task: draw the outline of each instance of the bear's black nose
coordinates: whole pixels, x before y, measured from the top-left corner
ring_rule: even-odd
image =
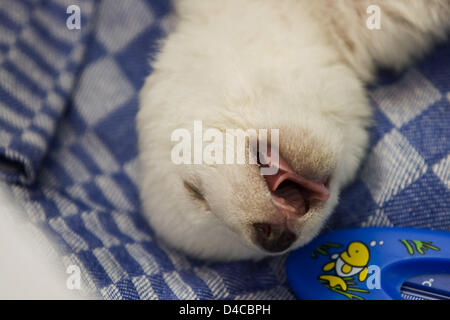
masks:
[[[292,232],[285,226],[266,223],[254,223],[253,227],[255,231],[255,242],[265,250],[272,253],[281,252],[289,248],[296,239],[296,235]]]

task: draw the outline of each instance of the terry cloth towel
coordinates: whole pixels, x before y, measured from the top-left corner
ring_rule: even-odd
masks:
[[[284,268],[285,256],[265,259],[259,262],[207,263],[189,258],[161,244],[141,215],[136,185],[137,177],[135,117],[138,107],[137,95],[145,77],[152,71],[147,62],[149,55],[156,50],[156,41],[164,35],[170,23],[171,6],[167,0],[84,0],[0,0],[0,175],[9,183],[16,200],[22,204],[30,219],[46,232],[58,248],[65,265],[75,264],[80,266],[85,284],[106,298],[145,299],[288,299],[294,297],[286,283]],[[343,192],[340,205],[325,229],[359,226],[408,226],[450,230],[450,43],[440,47],[424,61],[398,76],[386,75],[378,86],[370,89],[376,119],[369,153],[356,181]],[[81,29],[69,29],[66,24],[71,11],[66,9],[71,5],[78,5],[81,11]]]

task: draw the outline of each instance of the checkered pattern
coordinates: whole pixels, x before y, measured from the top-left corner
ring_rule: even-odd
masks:
[[[266,259],[258,263],[246,262],[206,264],[189,258],[159,243],[140,212],[136,182],[137,178],[135,116],[138,107],[137,93],[151,69],[148,65],[149,54],[154,52],[156,41],[163,36],[169,23],[170,6],[166,0],[114,0],[102,1],[84,0],[0,0],[0,175],[11,183],[11,189],[32,220],[44,230],[55,243],[66,265],[75,264],[81,268],[85,286],[108,298],[121,299],[285,299],[294,298],[286,283],[284,272],[284,257]],[[381,84],[371,89],[370,94],[376,114],[376,124],[372,130],[372,146],[357,181],[343,191],[341,203],[326,229],[354,226],[411,226],[450,230],[450,44],[439,48],[432,57],[399,76],[383,75]],[[81,8],[81,30],[66,29],[67,7],[74,4]]]

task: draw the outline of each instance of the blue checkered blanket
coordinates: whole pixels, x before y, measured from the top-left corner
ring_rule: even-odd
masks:
[[[294,298],[286,283],[284,272],[285,257],[271,258],[259,262],[207,263],[189,258],[161,244],[141,215],[136,184],[137,177],[135,117],[138,106],[137,95],[145,77],[152,71],[147,60],[170,24],[170,3],[166,0],[0,0],[0,177],[9,182],[16,200],[22,204],[30,219],[42,228],[55,243],[66,265],[75,264],[81,268],[85,284],[106,298],[145,299],[286,299]],[[450,43],[440,47],[424,61],[400,75],[383,75],[380,84],[369,89],[376,115],[370,150],[357,180],[343,192],[340,204],[325,230],[353,226],[411,226],[450,230]],[[71,13],[66,10],[71,4],[79,6],[81,14],[80,29],[68,29],[66,22]]]

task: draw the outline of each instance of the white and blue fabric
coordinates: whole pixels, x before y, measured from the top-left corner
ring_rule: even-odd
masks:
[[[164,36],[170,23],[171,6],[168,0],[0,0],[0,177],[9,184],[15,198],[24,208],[30,220],[42,229],[54,243],[66,265],[76,264],[81,267],[84,283],[106,299],[288,299],[294,297],[287,284],[284,273],[285,257],[269,258],[259,262],[207,263],[189,258],[159,242],[142,215],[136,186],[137,176],[135,116],[138,108],[138,92],[145,78],[152,71],[147,60],[157,49],[157,40]],[[375,113],[375,124],[372,130],[371,147],[357,180],[342,193],[340,205],[324,230],[355,226],[408,226],[450,230],[450,43],[439,46],[427,59],[400,75],[383,74],[379,85],[368,89]],[[81,29],[70,30],[66,25],[69,5],[77,5],[81,10]]]

